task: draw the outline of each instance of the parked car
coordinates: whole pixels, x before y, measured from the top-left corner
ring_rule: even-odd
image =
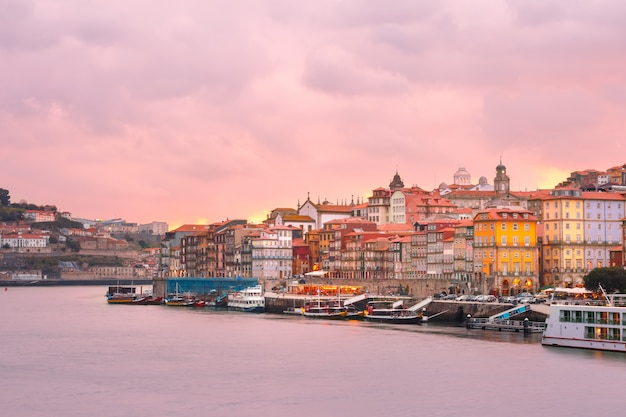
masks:
[[[470,300],[472,296],[468,294],[464,294],[464,295],[459,296],[454,299],[457,301],[470,301]]]
[[[518,303],[523,304],[531,304],[536,302],[536,298],[533,296],[525,296],[523,297],[519,297],[518,299]]]
[[[516,296],[507,296],[509,297],[505,297],[503,301],[504,302],[506,303],[517,304],[518,300],[518,297]]]

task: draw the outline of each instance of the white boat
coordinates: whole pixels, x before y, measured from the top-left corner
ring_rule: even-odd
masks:
[[[326,300],[322,301],[318,299],[316,302],[307,302],[302,308],[302,316],[313,318],[336,319],[345,319],[348,315],[348,310],[340,301],[334,300]]]
[[[626,352],[626,307],[616,305],[614,298],[608,299],[607,305],[601,305],[551,304],[550,309],[542,339],[542,344],[548,346],[558,346],[610,351]]]
[[[228,294],[228,309],[229,309],[247,312],[263,312],[265,309],[265,299],[262,285],[252,286],[244,289],[244,290]]]
[[[367,308],[364,313],[364,317],[366,321],[387,323],[394,324],[420,324],[422,321],[422,314],[410,309],[404,308],[402,299],[394,302],[387,300],[376,300],[368,302]]]

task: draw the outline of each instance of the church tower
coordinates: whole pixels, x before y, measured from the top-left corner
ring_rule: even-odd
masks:
[[[506,167],[503,165],[501,159],[499,164],[496,168],[496,175],[494,179],[494,188],[496,192],[496,196],[499,197],[508,196],[510,189],[510,180],[506,172]]]
[[[404,188],[404,184],[399,175],[397,171],[396,172],[396,173],[393,178],[393,179],[389,185],[389,190],[393,191]]]

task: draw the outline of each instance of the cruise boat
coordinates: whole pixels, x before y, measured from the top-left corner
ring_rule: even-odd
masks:
[[[626,307],[621,303],[614,301],[621,296],[614,295],[611,298],[607,297],[607,305],[601,305],[551,304],[549,315],[546,321],[546,326],[542,338],[542,344],[548,346],[558,346],[610,351],[626,352]]]
[[[256,285],[258,286],[249,287],[241,291],[228,294],[228,309],[249,312],[263,312],[265,309],[265,299],[262,285]]]
[[[403,308],[403,301],[399,300],[394,302],[386,300],[384,301],[370,301],[364,313],[364,318],[366,321],[377,322],[381,322],[393,324],[420,324],[422,321],[422,314],[410,309]]]

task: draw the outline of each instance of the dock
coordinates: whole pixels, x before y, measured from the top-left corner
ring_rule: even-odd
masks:
[[[499,331],[506,331],[530,333],[541,333],[545,328],[545,322],[533,322],[526,320],[521,320],[499,319],[491,320],[488,318],[469,318],[466,323],[466,327],[472,329],[494,330]]]

